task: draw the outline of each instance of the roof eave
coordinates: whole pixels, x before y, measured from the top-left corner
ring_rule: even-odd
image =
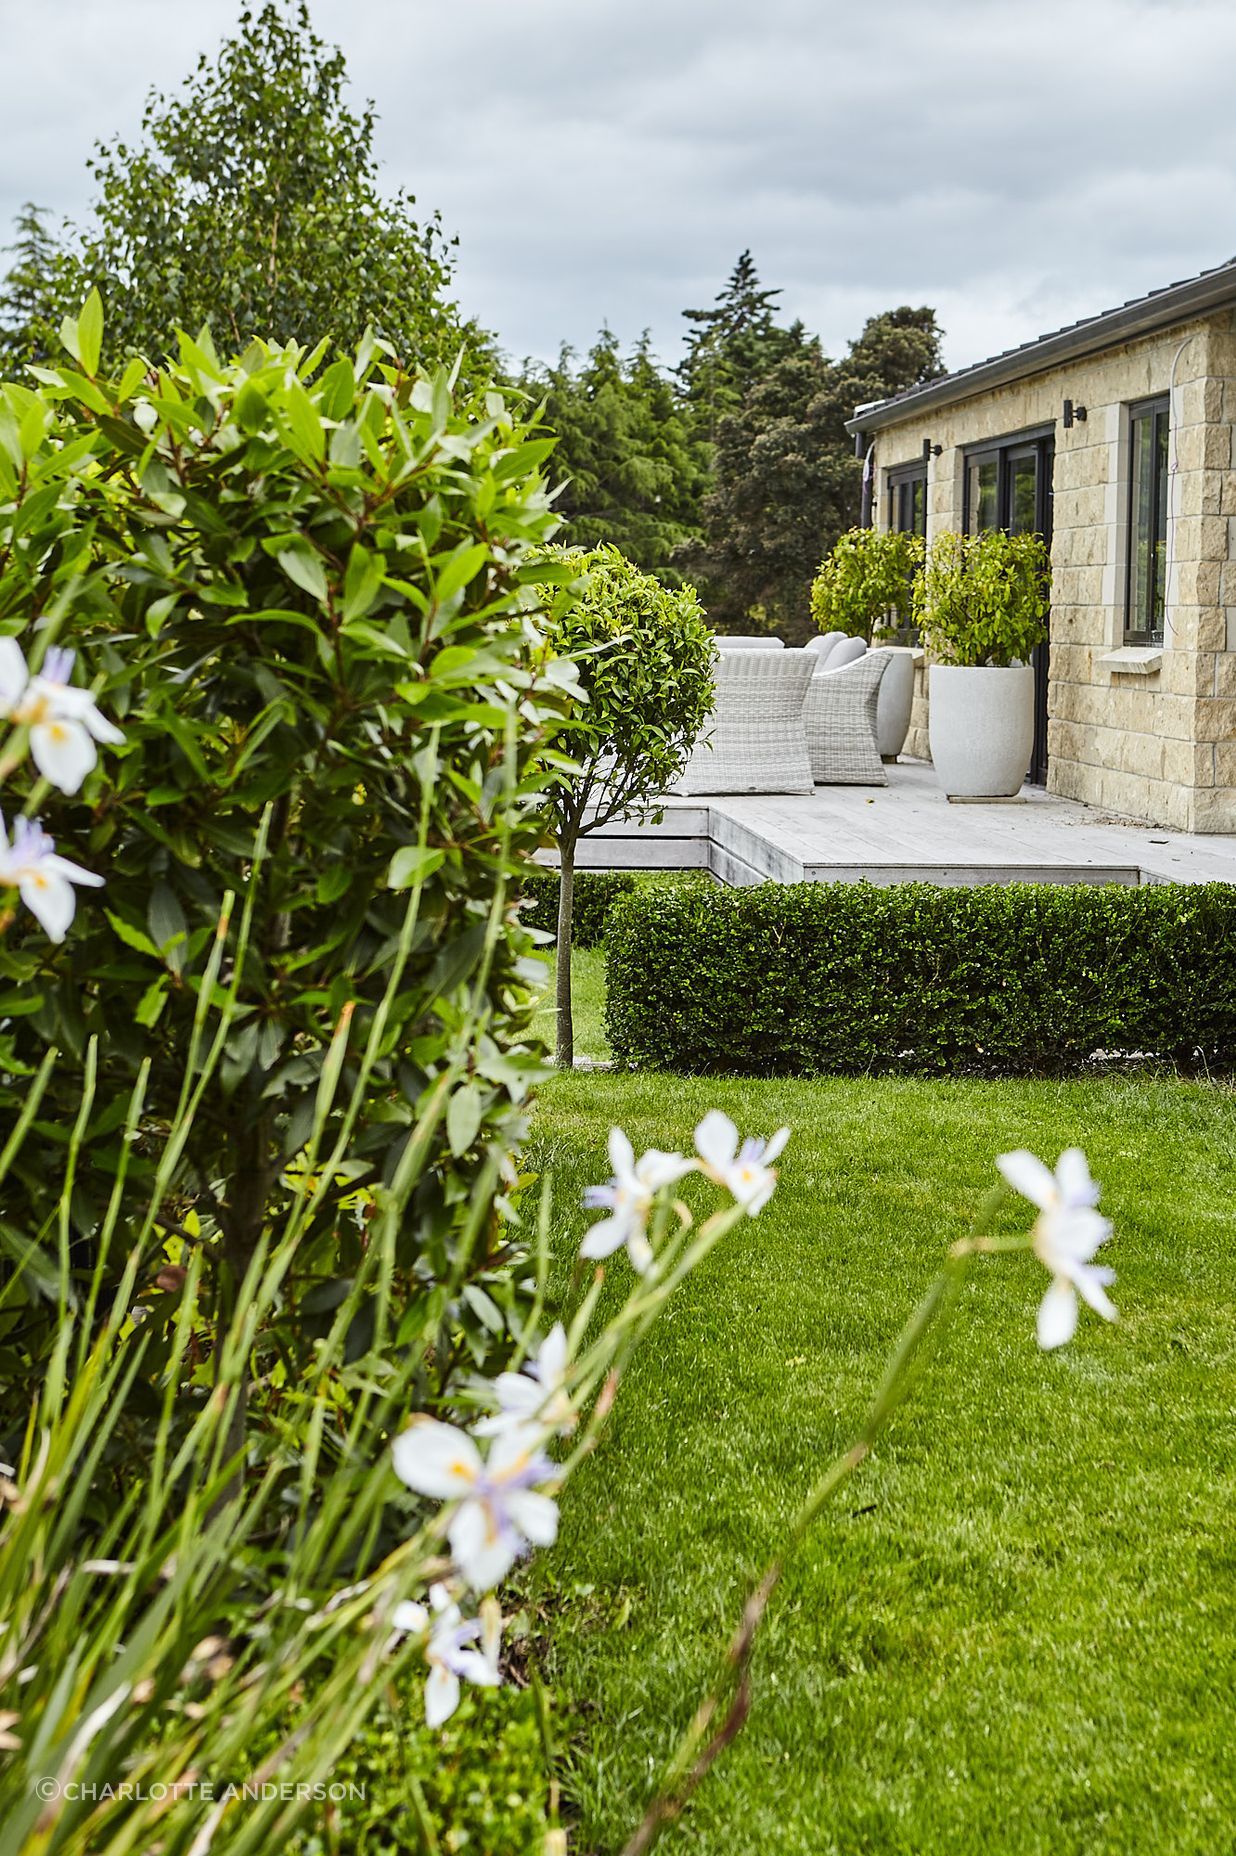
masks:
[[[873,433],[933,408],[967,399],[993,388],[1189,320],[1236,301],[1236,266],[1235,262],[1206,275],[1046,337],[1040,341],[930,383],[868,409],[861,409],[845,424],[850,435]]]

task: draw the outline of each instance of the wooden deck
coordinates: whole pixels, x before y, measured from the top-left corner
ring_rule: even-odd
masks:
[[[887,788],[820,787],[811,795],[668,799],[664,823],[653,828],[615,824],[580,841],[579,867],[618,869],[706,869],[729,886],[773,881],[869,881],[880,886],[915,880],[954,885],[1018,881],[1060,883],[1236,882],[1236,835],[1189,835],[1119,820],[1028,787],[1014,803],[952,804],[944,798],[927,763],[905,762],[890,766]]]

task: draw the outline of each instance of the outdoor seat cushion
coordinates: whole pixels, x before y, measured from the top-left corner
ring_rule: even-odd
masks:
[[[807,649],[815,650],[819,655],[818,669],[823,668],[837,646],[848,635],[840,631],[834,630],[808,641]]]
[[[816,784],[887,784],[887,776],[877,744],[877,711],[880,685],[892,656],[884,650],[868,652],[838,670],[828,670],[812,678],[804,713],[806,736],[813,777]]]
[[[753,793],[804,793],[812,791],[812,774],[804,726],[804,704],[813,681],[815,654],[800,650],[742,649],[719,657],[714,670],[716,694],[714,711],[695,746],[678,790],[685,795]]]
[[[832,672],[862,658],[867,652],[866,642],[860,638],[846,635],[841,638],[829,654],[825,663],[820,668]]]
[[[768,635],[717,634],[716,640],[717,648],[721,652],[744,649],[784,650],[784,641],[778,637]]]

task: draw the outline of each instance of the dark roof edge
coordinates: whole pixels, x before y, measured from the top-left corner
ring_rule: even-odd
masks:
[[[845,425],[851,435],[872,433],[924,411],[976,395],[985,390],[1128,341],[1236,301],[1236,259],[1199,276],[1068,327],[857,412]]]

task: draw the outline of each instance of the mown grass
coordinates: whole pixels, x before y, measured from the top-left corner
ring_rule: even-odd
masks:
[[[825,1462],[847,1442],[903,1321],[993,1180],[993,1156],[1022,1143],[1052,1159],[1074,1140],[1087,1148],[1116,1229],[1118,1328],[1086,1316],[1075,1344],[1047,1358],[1034,1345],[1034,1309],[1047,1279],[1030,1257],[991,1259],[973,1276],[933,1373],[792,1565],[756,1653],[753,1718],[663,1846],[714,1856],[819,1856],[855,1852],[1205,1852],[1231,1849],[1236,1806],[1231,1700],[1236,1669],[1236,1273],[1232,1190],[1236,1132],[1230,1092],[1178,1081],[992,1084],[897,1081],[743,1082],[579,1073],[556,1077],[539,1098],[536,1157],[555,1171],[563,1280],[583,1227],[578,1195],[606,1173],[604,1136],[615,1120],[642,1146],[689,1146],[694,1122],[715,1103],[752,1133],[792,1124],[779,1192],[763,1214],[735,1231],[685,1288],[624,1384],[608,1440],[565,1491],[560,1548],[533,1572],[554,1612],[549,1672],[564,1710],[583,1720],[566,1773],[581,1852],[618,1851],[715,1667],[752,1579]]]

